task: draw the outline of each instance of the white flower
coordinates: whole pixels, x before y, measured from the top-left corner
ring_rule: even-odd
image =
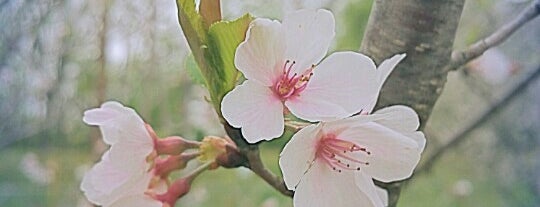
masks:
[[[241,129],[243,135],[249,143],[253,143],[263,140],[268,140],[281,136],[284,130],[284,111],[289,111],[299,118],[309,121],[328,121],[347,117],[361,111],[370,111],[375,103],[382,84],[397,63],[403,59],[405,55],[398,55],[386,61],[377,69],[373,61],[367,56],[353,52],[342,52],[334,53],[318,64],[325,55],[335,34],[334,29],[335,20],[332,13],[326,10],[301,10],[289,14],[284,18],[283,23],[262,18],[255,19],[251,24],[245,41],[238,46],[235,56],[235,65],[243,74],[247,80],[227,94],[222,100],[222,113],[225,119],[233,126]]]
[[[86,173],[81,184],[81,188],[88,200],[95,204],[101,205],[105,207],[110,206],[123,197],[134,195],[142,195],[147,189],[153,175],[144,169],[133,169],[127,166],[122,165],[122,162],[111,160],[109,151],[102,156],[101,161],[94,165],[90,171]]]
[[[279,163],[288,189],[295,191],[294,202],[295,207],[322,207],[333,206],[346,207],[369,206],[383,206],[383,202],[378,195],[372,179],[388,182],[404,179],[410,177],[419,160],[425,145],[425,138],[422,132],[418,131],[419,123],[418,117],[414,110],[404,106],[392,106],[378,111],[371,115],[360,115],[332,122],[324,122],[317,125],[311,125],[296,133],[282,151]]]
[[[121,104],[117,102],[106,102],[99,108],[87,110],[84,114],[83,121],[90,125],[96,125],[100,128],[104,142],[112,146],[102,157],[101,161],[92,167],[90,171],[85,174],[81,187],[88,199],[92,202],[99,205],[108,206],[122,197],[129,195],[142,194],[147,188],[152,176],[147,170],[152,166],[148,159],[154,150],[154,143],[153,139],[147,130],[144,122],[141,118],[133,109],[125,107]]]

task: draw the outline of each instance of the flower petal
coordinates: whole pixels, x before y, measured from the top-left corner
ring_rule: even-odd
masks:
[[[142,142],[136,142],[132,141],[120,142],[112,145],[109,151],[109,156],[112,162],[116,163],[120,163],[121,167],[127,171],[142,172],[150,167],[148,161],[147,163],[147,158],[151,153],[154,149],[152,140],[146,143]]]
[[[104,103],[103,103],[100,108],[91,109],[84,112],[84,114],[83,121],[88,124],[93,125],[100,125],[124,113],[127,113],[129,110],[121,104],[115,101],[109,101]]]
[[[375,185],[371,177],[362,172],[355,172],[355,183],[361,191],[367,195],[367,196],[375,206],[384,206],[388,205],[383,203],[385,203],[383,199],[378,191],[379,188]]]
[[[376,192],[380,199],[381,199],[384,206],[388,206],[388,194],[387,190],[384,189],[380,187],[376,187]]]
[[[111,145],[122,140],[133,139],[142,140],[149,139],[149,135],[144,126],[144,122],[140,116],[132,109],[124,106],[117,102],[106,102],[99,108],[92,109],[85,111],[83,119],[84,122],[90,125],[95,125],[99,126],[101,131],[104,142]]]
[[[285,101],[285,106],[298,118],[312,122],[315,122],[323,120],[327,120],[338,119],[335,117],[346,117],[349,113],[342,108],[338,105],[333,103],[327,99],[321,99],[316,96],[303,96],[303,98],[299,98],[291,99]]]
[[[294,190],[307,170],[312,165],[315,158],[316,146],[318,138],[318,134],[320,131],[321,125],[310,125],[297,132],[285,146],[280,154],[279,165],[281,169],[285,183],[289,190]]]
[[[242,72],[246,79],[255,81],[264,86],[271,86],[274,82],[281,74],[284,62],[283,58],[285,51],[285,43],[281,23],[267,19],[261,18],[256,18],[251,24],[247,33],[246,40],[239,45],[236,51],[235,58],[235,66]]]
[[[222,112],[223,116],[233,127],[242,128],[242,134],[249,143],[254,143],[263,140],[269,140],[281,136],[284,130],[283,104],[281,102],[268,87],[259,84],[250,80],[246,80],[243,84],[238,86],[230,92],[223,98],[222,104]]]
[[[426,140],[422,132],[416,130],[419,128],[420,124],[419,118],[416,112],[412,108],[405,106],[401,105],[397,105],[384,108],[374,112],[374,115],[383,115],[375,121],[380,124],[392,129],[402,134],[415,140],[418,144],[419,148],[423,150],[426,144]]]
[[[163,204],[160,201],[154,200],[148,196],[144,195],[145,194],[141,194],[139,195],[135,195],[127,196],[122,198],[110,205],[103,207],[162,207]]]
[[[370,58],[361,54],[353,52],[338,52],[331,55],[315,68],[306,88],[298,96],[288,100],[285,104],[293,114],[302,119],[310,121],[329,121],[350,116],[366,108],[375,99],[379,92],[377,89],[378,80],[375,65]]]
[[[285,59],[297,62],[296,63],[292,71],[300,74],[305,70],[318,63],[326,54],[331,42],[335,35],[335,20],[333,14],[327,10],[320,9],[318,10],[301,10],[287,14],[284,18],[283,23],[287,47],[285,55]]]
[[[366,160],[369,164],[361,168],[363,172],[372,177],[383,182],[390,182],[404,179],[410,177],[415,167],[419,161],[421,152],[416,141],[380,124],[372,123],[359,124],[351,126],[338,135],[341,139],[352,141],[366,148],[371,154],[361,153],[354,153],[358,160]]]
[[[107,205],[117,200],[122,196],[129,195],[136,193],[143,193],[148,185],[151,175],[144,170],[142,171],[134,171],[124,168],[123,163],[116,163],[111,160],[109,156],[109,152],[107,152],[102,156],[102,160],[92,167],[90,171],[86,173],[81,184],[81,189],[90,202],[101,205]]]
[[[343,207],[374,206],[381,207],[371,201],[379,198],[371,199],[359,188],[355,182],[355,172],[351,171],[344,171],[340,173],[330,170],[330,168],[321,162],[314,162],[313,166],[308,171],[303,177],[296,189],[293,201],[295,207],[321,207],[336,206]]]
[[[406,56],[406,54],[399,54],[385,60],[381,63],[377,69],[377,77],[378,81],[377,88],[377,94],[370,104],[364,109],[368,112],[372,111],[374,106],[375,106],[378,99],[378,94],[387,78],[394,69],[398,63],[402,61]]]

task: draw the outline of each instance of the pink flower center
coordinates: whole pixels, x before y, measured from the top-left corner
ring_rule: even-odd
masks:
[[[274,92],[280,99],[284,101],[290,97],[299,95],[299,93],[305,89],[309,80],[313,73],[312,74],[313,67],[306,70],[302,75],[298,76],[298,73],[291,74],[291,70],[296,63],[295,61],[290,62],[288,59],[284,64],[282,69],[283,73],[274,84],[272,88]]]
[[[354,170],[359,171],[361,167],[369,165],[369,162],[363,161],[358,159],[355,153],[363,153],[368,156],[371,155],[371,152],[357,144],[349,141],[337,138],[334,134],[329,134],[322,138],[319,142],[317,146],[316,155],[316,159],[320,160],[333,170],[338,172],[342,172],[342,170]]]

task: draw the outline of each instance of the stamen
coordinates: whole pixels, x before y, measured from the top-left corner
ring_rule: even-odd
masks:
[[[313,67],[308,69],[302,74],[295,73],[291,75],[293,68],[297,61],[286,60],[282,68],[282,76],[275,83],[273,87],[274,92],[280,99],[285,100],[292,96],[297,95],[306,88],[307,83],[313,73],[312,74]]]
[[[286,71],[287,66],[290,61],[288,60],[286,60],[285,64],[284,64],[282,69],[283,73],[283,74],[287,74],[287,69]]]
[[[317,149],[316,156],[331,169],[338,172],[342,172],[342,170],[352,170],[357,171],[361,170],[361,168],[369,165],[369,162],[361,160],[353,155],[356,153],[363,153],[366,155],[372,155],[366,148],[359,145],[353,142],[346,140],[340,139],[335,136],[330,134],[324,138],[319,141]]]

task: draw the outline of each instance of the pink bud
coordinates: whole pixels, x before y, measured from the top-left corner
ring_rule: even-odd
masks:
[[[188,177],[176,180],[168,189],[166,193],[160,194],[155,194],[152,192],[147,192],[148,195],[154,199],[159,201],[162,202],[164,207],[170,207],[174,206],[177,200],[182,197],[189,192],[191,185],[192,180],[193,180],[191,176]]]
[[[176,155],[180,154],[186,150],[189,149],[198,148],[200,144],[197,142],[184,139],[182,137],[176,136],[173,136],[162,139],[157,139],[154,141],[154,145],[155,149],[159,155]]]
[[[160,158],[156,159],[154,169],[154,175],[162,179],[163,179],[167,178],[170,173],[176,170],[184,169],[187,165],[188,162],[193,159],[199,155],[199,153],[192,153],[188,154],[182,154],[178,155],[168,156],[165,158]]]
[[[158,155],[178,155],[185,151],[185,150],[199,147],[200,143],[195,141],[187,140],[183,138],[178,136],[174,136],[163,138],[164,139],[159,138],[150,125],[146,124],[145,126],[152,139],[154,143],[154,149]]]

